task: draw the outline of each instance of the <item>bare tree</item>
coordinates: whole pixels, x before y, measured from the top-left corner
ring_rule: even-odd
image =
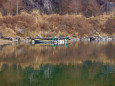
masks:
[[[17,14],[18,16],[19,9],[18,4],[18,0],[17,1]]]
[[[2,4],[2,9],[6,10],[7,12],[13,14],[17,14],[18,16],[19,12],[19,9],[23,8],[23,4],[22,0],[8,0]]]

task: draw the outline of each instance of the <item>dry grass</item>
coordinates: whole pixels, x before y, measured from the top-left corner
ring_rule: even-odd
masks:
[[[39,13],[40,12],[35,10],[29,14],[23,11],[22,11],[20,15],[16,16],[12,16],[8,15],[3,17],[0,13],[0,32],[1,32],[4,34],[2,35],[15,37],[18,36],[22,37],[29,36],[35,36],[39,34],[43,36],[54,36],[65,35],[70,36],[74,35],[81,36],[87,36],[95,34],[96,29],[100,33],[106,33],[106,31],[108,31],[110,32],[106,34],[112,34],[115,29],[114,26],[115,21],[113,17],[106,15],[99,16],[97,17],[93,17],[87,18],[79,14],[80,15],[62,15],[54,14],[48,15],[42,14],[42,15]],[[109,24],[107,23],[111,21],[113,23]],[[108,28],[111,27],[108,25],[111,25],[112,28]]]
[[[103,30],[104,32],[111,35],[115,33],[115,19],[110,19],[103,25],[105,26]]]
[[[113,12],[108,14],[104,13],[104,14],[99,16],[93,17],[88,18],[88,22],[93,26],[94,32],[97,31],[98,31],[98,34],[102,36],[104,35],[113,36],[111,35],[115,33],[115,21],[114,16],[115,18],[115,12],[114,14]]]

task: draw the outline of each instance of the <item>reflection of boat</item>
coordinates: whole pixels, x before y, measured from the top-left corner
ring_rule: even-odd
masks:
[[[58,37],[60,38],[52,37],[42,37],[40,38],[36,38],[32,39],[32,44],[45,43],[52,44],[56,43],[54,44],[66,44],[68,39],[70,38],[66,37]]]
[[[70,43],[61,44],[55,43],[37,43],[33,45],[36,46],[50,46],[54,47],[59,46],[63,46],[67,47]]]

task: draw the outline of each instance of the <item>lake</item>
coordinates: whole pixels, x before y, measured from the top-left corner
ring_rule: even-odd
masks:
[[[115,42],[74,42],[76,43],[72,43],[64,45],[57,46],[52,44],[40,44],[34,45],[21,43],[19,44],[8,44],[0,45],[0,86],[115,86]]]

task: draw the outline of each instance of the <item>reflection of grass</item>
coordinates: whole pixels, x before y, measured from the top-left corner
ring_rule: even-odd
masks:
[[[34,46],[22,45],[24,44],[17,46],[7,46],[7,47],[2,49],[2,51],[0,51],[0,62],[5,63],[7,63],[12,64],[12,63],[25,65],[25,66],[32,65],[35,67],[39,67],[39,65],[44,64],[76,64],[81,64],[85,61],[89,60],[90,61],[100,62],[114,64],[115,61],[114,56],[115,58],[114,51],[115,51],[113,43],[104,44],[100,43],[101,44],[94,43],[88,44],[90,43],[85,43],[79,42],[81,43],[77,43],[74,45],[67,45],[69,46],[65,48],[64,46],[62,47],[58,47],[54,48],[49,46]]]
[[[8,44],[13,42],[9,40],[4,40],[0,39],[0,45],[4,44]]]

